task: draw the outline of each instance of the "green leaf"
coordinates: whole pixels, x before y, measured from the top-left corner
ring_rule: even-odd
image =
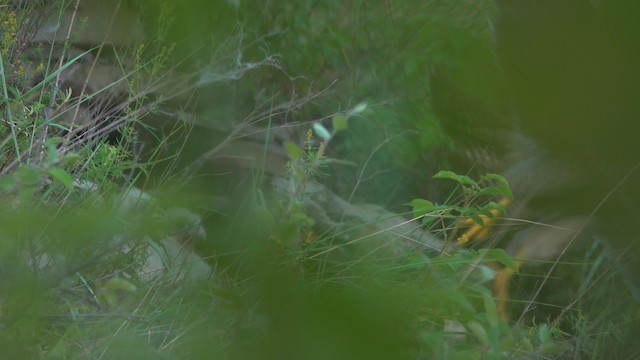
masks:
[[[518,267],[514,259],[510,255],[506,253],[504,249],[479,249],[479,255],[486,261],[490,261],[497,262],[509,268],[514,271],[514,273],[518,274]]]
[[[483,183],[497,183],[499,184],[490,187],[497,189],[500,193],[494,195],[501,195],[513,200],[513,195],[511,191],[507,180],[502,175],[489,173],[481,177],[480,181]]]
[[[137,292],[137,287],[131,282],[125,279],[119,278],[111,278],[105,282],[104,287],[107,291],[125,291],[131,293]]]
[[[73,179],[71,175],[66,172],[61,168],[57,167],[51,167],[47,169],[47,172],[52,178],[66,187],[70,189],[73,188]]]
[[[503,196],[512,199],[513,196],[509,188],[500,187],[496,186],[491,186],[493,187],[489,187],[483,188],[477,192],[476,196]]]
[[[544,324],[539,327],[538,332],[538,336],[540,340],[541,343],[545,343],[551,341],[552,341],[552,339],[551,334],[547,325],[545,324]]]
[[[495,218],[495,215],[488,209],[484,207],[478,209],[479,214],[480,214],[487,217],[487,218],[491,218],[491,219]]]
[[[291,160],[295,161],[301,158],[304,153],[304,151],[294,143],[287,141],[286,140],[283,144],[287,153],[291,159]]]
[[[413,217],[417,218],[423,216],[428,213],[434,211],[436,208],[433,203],[427,200],[421,199],[415,199],[407,204],[413,208],[412,213],[413,213]]]
[[[496,303],[493,297],[489,291],[482,294],[484,306],[484,308],[488,321],[492,328],[496,329],[498,326],[500,320],[497,312]]]
[[[479,279],[479,283],[485,283],[494,280],[496,276],[494,271],[490,268],[487,266],[479,266],[477,267]]]
[[[473,320],[468,323],[467,323],[466,327],[469,331],[471,333],[485,346],[489,346],[489,341],[487,333],[483,326],[478,322]]]
[[[118,292],[126,292],[133,293],[137,291],[136,286],[128,280],[120,278],[111,278],[104,283],[99,292],[97,298],[99,302],[108,304],[109,306],[113,306],[117,305],[118,301]]]
[[[80,154],[72,152],[68,152],[63,155],[62,160],[65,163],[75,163],[81,160],[82,160],[82,156]]]
[[[453,180],[465,186],[474,187],[478,186],[477,182],[465,175],[459,175],[451,171],[442,170],[432,177],[438,179],[448,179]]]
[[[313,128],[316,135],[323,139],[323,140],[328,141],[332,136],[330,132],[329,132],[321,123],[317,122],[313,124]]]
[[[366,102],[360,102],[362,103],[358,103],[350,112],[350,115],[356,115],[366,110],[368,106]]]
[[[475,214],[472,214],[468,216],[477,224],[483,227],[484,223],[483,219],[479,216]]]
[[[484,205],[480,210],[484,215],[486,211],[487,213],[491,210],[495,210],[499,212],[500,214],[505,215],[507,214],[507,208],[501,204],[492,201]],[[490,213],[486,215],[492,218],[494,217],[494,214]]]
[[[498,174],[490,173],[489,173],[482,176],[481,177],[481,182],[496,182],[500,183],[500,184],[508,187],[508,182],[504,176]]]
[[[348,120],[345,116],[341,114],[336,114],[338,115],[333,116],[332,121],[333,129],[336,133],[343,130],[347,129],[348,125]]]
[[[58,160],[58,152],[56,146],[50,141],[48,140],[44,143],[47,148],[47,160],[49,164],[55,164]]]

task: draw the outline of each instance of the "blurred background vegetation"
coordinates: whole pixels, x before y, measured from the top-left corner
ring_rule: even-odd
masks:
[[[329,111],[338,111],[363,101],[368,102],[370,111],[366,117],[350,122],[350,131],[342,133],[330,155],[362,165],[376,146],[384,143],[372,158],[370,166],[376,174],[375,178],[361,185],[356,198],[383,204],[398,209],[405,199],[417,195],[436,198],[443,194],[429,178],[446,165],[443,154],[457,145],[444,130],[431,106],[430,79],[434,71],[451,76],[460,90],[473,101],[490,104],[499,102],[495,87],[497,74],[491,48],[490,19],[496,10],[492,1],[446,3],[439,0],[416,3],[381,2],[335,2],[329,1],[301,4],[286,2],[253,3],[242,2],[237,10],[225,9],[218,11],[221,21],[204,21],[199,29],[197,20],[187,16],[190,43],[202,44],[209,41],[221,43],[229,39],[222,35],[237,32],[239,28],[255,41],[247,55],[259,58],[266,52],[278,55],[286,75],[271,71],[266,76],[253,76],[242,85],[250,92],[272,96],[275,88],[282,98],[327,89],[327,94],[295,114],[287,114],[287,121],[306,121],[319,119]],[[333,168],[331,186],[340,187],[343,194],[352,190],[358,168]],[[452,107],[465,106],[457,101]],[[488,117],[492,114],[473,114]]]
[[[111,4],[137,15],[147,36],[138,44],[83,43],[72,46],[89,61],[99,55],[123,67],[128,88],[113,111],[102,117],[103,125],[124,118],[115,136],[84,141],[44,130],[51,122],[47,111],[66,108],[54,67],[35,81],[17,70],[20,64],[52,61],[47,42],[29,49],[39,9],[55,15],[73,9],[76,1],[1,1],[3,80],[0,174],[3,207],[0,211],[0,348],[11,358],[137,358],[394,359],[569,358],[634,357],[633,336],[640,312],[628,303],[629,291],[600,244],[588,244],[563,259],[551,278],[547,266],[522,270],[512,290],[508,319],[501,319],[491,287],[492,262],[515,268],[515,262],[499,249],[430,249],[415,239],[408,249],[386,235],[384,219],[397,215],[424,217],[426,210],[406,205],[416,197],[444,205],[459,206],[457,216],[481,206],[454,181],[432,179],[443,168],[478,179],[483,174],[507,169],[499,158],[509,152],[506,138],[516,127],[507,89],[496,59],[492,22],[498,15],[494,0],[431,1],[350,1],[107,0]],[[346,210],[333,219],[332,209],[310,214],[302,199],[309,191],[330,193],[350,204],[367,204],[354,212],[376,212],[379,222],[347,219]],[[438,224],[426,220],[413,229],[455,241],[458,218],[441,218]],[[284,178],[293,189],[278,191],[271,178]],[[530,301],[533,289],[549,277],[539,297]],[[252,156],[260,161],[238,167],[236,160]],[[72,54],[59,62],[66,69],[75,66]],[[113,26],[135,29],[115,18]],[[40,138],[52,139],[33,151]],[[96,26],[88,18],[84,32]],[[60,119],[60,129],[74,128]],[[94,1],[80,0],[89,9]]]

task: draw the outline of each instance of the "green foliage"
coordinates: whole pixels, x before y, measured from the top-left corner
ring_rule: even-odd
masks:
[[[459,204],[435,204],[430,201],[422,199],[414,199],[406,205],[412,206],[412,213],[415,219],[422,219],[422,224],[431,226],[434,232],[433,224],[435,220],[456,219],[452,231],[444,230],[446,242],[445,249],[447,249],[454,236],[456,236],[463,222],[467,219],[471,219],[480,226],[484,225],[484,218],[495,218],[496,214],[506,214],[507,210],[505,206],[492,200],[497,197],[512,199],[513,195],[506,180],[502,175],[490,174],[483,175],[478,182],[465,175],[460,175],[453,172],[442,170],[433,177],[437,179],[445,179],[455,181],[462,190],[462,198]],[[499,261],[510,267],[512,262],[506,263]]]
[[[478,197],[485,196],[503,196],[512,200],[513,196],[506,180],[503,176],[496,174],[489,174],[482,176],[479,182],[477,182],[465,175],[458,175],[451,171],[447,171],[443,170],[434,175],[434,178],[439,179],[449,179],[458,182],[462,188],[465,198],[465,203],[473,203]]]
[[[2,86],[0,111],[0,280],[0,352],[7,358],[197,358],[414,359],[446,358],[461,359],[555,357],[605,352],[622,324],[603,335],[594,332],[605,320],[588,317],[598,309],[616,306],[606,297],[584,304],[569,318],[577,336],[558,330],[567,324],[550,323],[509,325],[499,318],[489,283],[495,275],[485,263],[496,262],[518,272],[515,262],[503,249],[453,249],[448,246],[465,218],[479,223],[507,210],[494,199],[513,196],[502,176],[490,173],[478,179],[443,170],[433,177],[454,182],[460,191],[441,204],[418,198],[409,202],[413,218],[447,242],[435,255],[417,244],[404,248],[392,229],[374,230],[377,224],[339,224],[326,229],[304,206],[321,182],[355,203],[362,199],[393,205],[415,196],[415,188],[409,188],[410,197],[393,190],[411,179],[424,186],[425,169],[418,162],[427,150],[450,145],[428,104],[428,68],[454,64],[470,43],[484,45],[487,2],[462,1],[454,5],[436,1],[398,3],[357,1],[295,2],[219,1],[213,6],[205,0],[182,4],[175,1],[131,1],[149,18],[145,28],[153,32],[145,44],[135,44],[125,53],[109,48],[120,65],[130,61],[118,114],[110,114],[122,120],[119,141],[106,140],[98,127],[69,135],[79,125],[69,120],[75,105],[97,102],[96,94],[77,94],[56,86],[58,76],[98,52],[102,44],[93,44],[76,54],[66,54],[58,67],[49,67],[43,51],[23,53],[21,39],[26,37],[23,19],[37,2],[18,10],[0,1]],[[230,119],[232,141],[264,125],[253,119],[247,127],[232,123],[238,114],[259,113],[257,119],[268,119],[267,133],[278,126],[305,123],[306,138],[298,144],[293,136],[282,141],[288,159],[285,193],[269,191],[264,166],[253,169],[251,186],[230,198],[219,197],[203,170],[210,193],[161,188],[144,192],[133,186],[137,179],[176,177],[179,187],[193,179],[168,172],[157,173],[163,148],[178,142],[171,135],[188,129],[177,124],[168,136],[144,121],[145,114],[175,114],[158,107],[164,96],[150,94],[174,69],[198,71],[180,77],[197,79],[201,91],[182,107]],[[158,148],[148,149],[151,159],[140,159],[137,136],[144,129],[158,140]],[[586,291],[602,270],[588,258],[580,291]],[[180,271],[195,262],[212,271],[193,279]],[[215,158],[216,139],[207,138],[205,162]],[[35,82],[23,71],[30,64],[42,76]],[[637,320],[638,313],[615,314],[630,323]],[[255,104],[269,104],[274,108],[262,114]],[[182,205],[197,209],[207,216],[196,217]],[[118,83],[109,83],[97,93],[115,89]],[[182,256],[188,260],[176,262],[171,246]],[[167,155],[171,159],[187,155],[180,151]],[[216,209],[216,205],[230,201],[230,208]],[[297,95],[315,93],[300,103]],[[176,84],[173,93],[189,93]],[[437,231],[452,222],[454,230]],[[267,135],[264,144],[279,143]],[[281,99],[288,106],[275,106]]]
[[[515,273],[518,273],[518,267],[515,262],[513,258],[506,253],[504,249],[492,248],[494,249],[480,249],[478,252],[479,257],[485,261],[498,263],[510,269]]]

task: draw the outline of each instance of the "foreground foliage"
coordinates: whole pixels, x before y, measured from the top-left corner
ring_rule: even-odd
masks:
[[[311,3],[231,1],[214,6],[221,21],[212,22],[198,1],[189,4],[116,1],[123,21],[148,32],[145,38],[95,38],[92,27],[109,26],[92,18],[90,0],[78,14],[89,14],[85,27],[37,44],[38,28],[75,10],[73,2],[0,2],[2,85],[0,154],[0,350],[10,358],[303,358],[307,359],[524,358],[598,358],[616,344],[628,344],[638,313],[625,300],[607,294],[628,291],[598,244],[559,270],[560,284],[545,286],[542,298],[511,306],[511,314],[534,307],[518,319],[503,320],[491,288],[495,264],[527,275],[514,292],[514,299],[526,299],[539,281],[551,277],[546,269],[523,270],[504,250],[487,246],[472,248],[459,242],[460,230],[470,222],[480,225],[508,211],[496,198],[513,196],[504,177],[493,174],[475,177],[442,170],[434,176],[447,184],[438,192],[430,172],[418,174],[424,152],[448,151],[460,145],[445,135],[428,104],[427,67],[455,64],[467,44],[487,44],[485,19],[494,11],[490,2],[463,2],[455,6],[433,1],[411,4],[370,3],[363,1]],[[341,198],[340,205],[371,201],[394,209],[394,214],[369,204],[347,209],[317,209],[315,196]],[[91,70],[106,77],[100,81],[82,72]],[[258,155],[245,151],[257,143]],[[633,354],[634,349],[622,349],[619,356]],[[400,230],[409,225],[413,238]],[[430,167],[446,164],[429,160]],[[252,158],[248,165],[236,159]]]

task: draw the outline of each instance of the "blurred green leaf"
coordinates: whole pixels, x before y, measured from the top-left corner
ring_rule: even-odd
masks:
[[[366,102],[363,102],[359,103],[351,109],[350,114],[351,116],[360,114],[366,110],[367,110],[368,106]]]
[[[62,159],[65,163],[72,164],[81,160],[82,160],[82,156],[80,154],[73,152],[68,152],[63,155]]]
[[[295,161],[299,159],[304,155],[304,151],[299,147],[295,144],[289,141],[286,141],[282,143],[287,153],[291,160]]]
[[[97,293],[97,300],[111,307],[118,305],[119,299],[119,293],[123,292],[132,294],[136,292],[137,288],[134,284],[129,281],[125,279],[119,278],[112,278],[105,281],[105,282]]]
[[[496,306],[496,302],[490,291],[487,291],[482,293],[484,309],[489,323],[494,331],[498,331],[498,325],[500,321],[497,310]]]
[[[489,187],[483,188],[476,193],[476,196],[503,196],[509,198],[510,200],[513,196],[509,188],[508,187],[506,188],[501,186],[499,187]]]
[[[44,143],[47,148],[47,162],[50,164],[54,164],[58,162],[58,152],[57,148],[53,142],[49,139]]]
[[[480,210],[482,213],[491,218],[495,217],[494,213],[491,212],[491,210],[497,211],[500,215],[505,215],[509,212],[507,212],[507,208],[503,205],[492,201],[481,207]]]
[[[475,321],[470,321],[470,322],[466,324],[466,327],[469,331],[471,333],[485,346],[489,346],[489,341],[486,330],[484,328],[479,322]]]
[[[459,175],[451,171],[442,170],[432,177],[438,179],[448,179],[453,180],[457,182],[466,187],[474,187],[474,188],[478,186],[477,182],[473,180],[469,177],[465,175]]]
[[[482,256],[485,261],[490,261],[497,262],[509,268],[515,272],[513,273],[518,273],[518,267],[514,259],[503,249],[499,249],[495,248],[496,249],[480,249],[479,252],[480,256]]]
[[[321,123],[317,122],[313,124],[314,133],[315,132],[317,136],[326,141],[328,141],[332,136],[330,132],[321,124]]]
[[[124,291],[132,293],[137,291],[137,287],[130,281],[126,279],[120,278],[112,278],[107,280],[103,286],[106,289],[110,291]]]
[[[485,224],[482,218],[479,216],[475,214],[470,214],[469,217],[470,218],[477,224],[481,226],[483,226]]]
[[[435,210],[434,204],[430,201],[423,199],[414,199],[407,204],[412,207],[412,212],[414,219],[422,216]]]
[[[61,168],[57,167],[51,167],[47,169],[47,173],[55,180],[66,187],[70,189],[73,188],[73,179],[70,174],[69,174]]]
[[[501,195],[513,200],[513,195],[511,191],[507,180],[502,175],[490,173],[482,176],[480,181],[484,183],[489,182],[489,183],[493,182],[497,182],[499,184],[488,188],[495,192],[489,195]]]
[[[332,121],[333,129],[336,133],[341,131],[347,129],[348,125],[348,120],[345,116],[341,114],[336,114],[338,115],[333,116]]]

